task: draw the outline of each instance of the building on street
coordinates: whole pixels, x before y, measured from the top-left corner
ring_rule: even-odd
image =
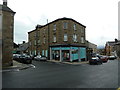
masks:
[[[116,57],[116,53],[115,46],[116,42],[114,41],[108,41],[107,43],[106,41],[105,50],[106,55],[110,56],[111,55],[115,55]]]
[[[0,41],[2,45],[2,66],[8,66],[12,65],[13,61],[12,63],[12,58],[13,44],[13,38],[14,24],[14,18],[15,12],[8,7],[7,4],[7,0],[3,0],[3,5],[0,5],[0,34],[1,32],[0,37]]]
[[[86,49],[87,53],[86,51],[87,55],[87,60],[90,60],[92,56],[92,54],[97,54],[97,45],[86,40],[86,44],[87,50]]]
[[[60,18],[51,22],[46,24],[47,25],[37,25],[35,29],[29,32],[28,33],[29,39],[28,37],[29,43],[29,54],[32,55],[40,55],[48,57],[48,59],[53,59],[63,61],[73,61],[77,60],[81,61],[82,60],[86,60],[86,37],[85,30],[86,26],[83,25],[75,20],[71,18],[67,18],[63,17],[65,18]]]

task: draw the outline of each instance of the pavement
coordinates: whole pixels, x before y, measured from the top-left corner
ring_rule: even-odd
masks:
[[[88,64],[90,62],[88,61],[75,62],[69,62],[61,61],[63,62],[56,60],[48,60],[49,62],[58,63],[68,64],[73,65],[77,65],[84,64]]]
[[[2,68],[2,70],[0,70],[0,72],[15,71],[17,71],[25,69],[32,67],[35,68],[35,66],[31,64],[26,64],[20,63],[14,60],[13,61],[13,66],[5,67]]]

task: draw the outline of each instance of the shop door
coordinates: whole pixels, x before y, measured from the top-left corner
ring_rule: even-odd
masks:
[[[70,61],[70,54],[69,50],[64,50],[63,49],[62,54],[63,61]]]

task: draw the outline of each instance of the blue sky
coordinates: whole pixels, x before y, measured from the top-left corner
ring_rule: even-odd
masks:
[[[118,1],[120,0],[8,0],[8,6],[13,10],[16,12],[15,19],[14,37],[14,41],[18,44],[18,43],[22,43],[22,41],[28,41],[28,34],[27,34],[29,31],[34,30],[36,25],[39,24],[43,25],[47,23],[47,18],[49,21],[50,22],[56,19],[64,17],[72,18],[84,25],[86,26],[86,39],[89,41],[98,45],[103,45],[107,42],[105,41],[112,41],[116,38],[118,38]],[[2,0],[0,0],[0,3],[2,3]]]

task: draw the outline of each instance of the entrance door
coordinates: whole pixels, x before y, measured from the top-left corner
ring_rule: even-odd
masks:
[[[70,54],[69,50],[64,50],[63,49],[62,54],[63,61],[70,61]]]

